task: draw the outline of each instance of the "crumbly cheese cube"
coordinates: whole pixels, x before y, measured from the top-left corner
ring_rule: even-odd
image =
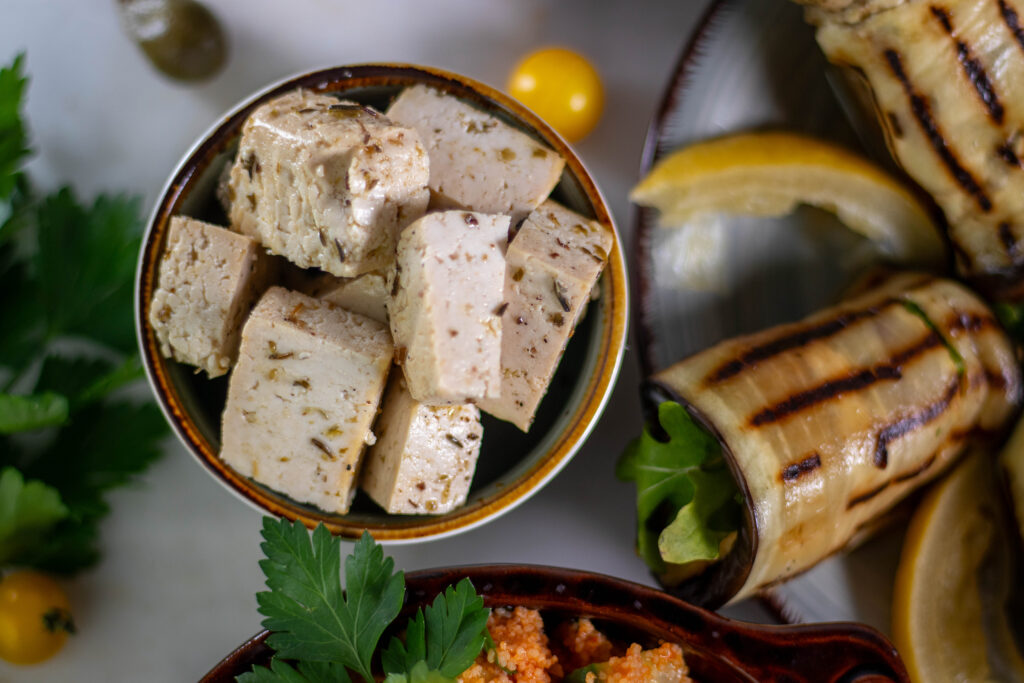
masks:
[[[318,267],[337,276],[350,277],[391,265],[398,231],[423,214],[428,202],[429,160],[416,131],[396,125],[376,111],[351,102],[300,90],[278,97],[257,108],[244,124],[239,149],[229,177],[230,218],[233,228],[262,242],[268,249],[305,268]]]
[[[381,413],[375,426],[378,441],[366,452],[361,487],[390,514],[444,514],[465,503],[473,476],[483,434],[479,410],[471,404],[440,406],[431,406],[418,402],[410,395],[401,372],[392,373],[382,404]]]
[[[150,302],[149,319],[164,356],[201,368],[212,378],[225,374],[234,363],[238,349],[240,331],[245,318],[276,272],[274,261],[257,242],[250,238],[192,218],[176,216],[171,219],[165,248],[159,267],[158,285]]]
[[[500,390],[501,320],[500,309],[504,294],[505,252],[509,218],[459,210],[428,214],[405,229],[400,236],[395,267],[389,274],[388,312],[390,325],[396,347],[396,358],[402,366],[412,397],[427,404],[459,404],[488,397],[497,397]]]
[[[315,288],[313,294],[318,298],[335,304],[345,309],[368,317],[387,325],[386,303],[388,298],[388,292],[385,275],[381,273],[368,273],[355,278],[337,278],[327,275]]]
[[[496,417],[513,423],[524,431],[528,430],[568,342],[605,264],[613,242],[612,232],[600,223],[588,219],[548,199],[526,219],[509,245],[506,257],[505,299],[508,305],[503,314],[502,364],[502,383],[499,399],[488,398],[477,402],[480,409]]]
[[[275,287],[269,289],[254,309],[243,330],[238,362],[231,377],[226,407],[223,414],[221,458],[237,472],[301,502],[310,503],[329,512],[346,513],[350,507],[364,446],[375,441],[371,429],[393,355],[393,347],[385,325],[303,294]]]
[[[417,129],[430,157],[430,189],[435,207],[458,207],[488,213],[509,215],[514,226],[546,199],[559,180],[565,160],[557,153],[518,129],[453,97],[421,84],[404,90],[386,112],[393,121]]]

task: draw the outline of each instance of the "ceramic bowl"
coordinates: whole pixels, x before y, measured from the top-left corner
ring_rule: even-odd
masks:
[[[226,226],[226,219],[214,196],[221,170],[232,161],[244,121],[257,105],[295,88],[339,95],[383,110],[397,93],[409,85],[426,84],[451,94],[511,124],[559,152],[566,160],[565,170],[552,196],[563,204],[614,229],[612,216],[593,179],[569,146],[539,118],[506,95],[470,79],[434,69],[406,65],[382,64],[336,67],[287,79],[244,101],[201,137],[170,177],[152,214],[142,245],[136,281],[136,323],[141,353],[150,383],[163,412],[186,448],[219,483],[261,511],[313,526],[322,521],[333,533],[356,539],[366,528],[380,541],[414,541],[445,536],[474,527],[507,512],[546,484],[572,457],[588,435],[607,401],[620,365],[627,331],[627,283],[623,256],[618,234],[599,286],[599,297],[591,302],[570,343],[529,433],[522,433],[512,425],[484,416],[484,436],[474,481],[466,504],[444,516],[388,515],[360,491],[347,515],[331,514],[289,498],[236,473],[219,459],[220,419],[227,392],[227,378],[209,379],[188,366],[163,358],[148,320],[150,302],[171,216],[183,214]]]
[[[541,609],[548,629],[562,619],[585,616],[617,643],[637,642],[649,648],[663,641],[680,643],[693,678],[699,682],[774,681],[828,683],[877,683],[910,680],[894,647],[878,631],[855,623],[836,623],[807,626],[768,626],[737,622],[696,607],[647,586],[589,572],[522,565],[499,565],[418,571],[406,575],[407,592],[404,613],[408,615],[431,602],[436,594],[463,577],[469,577],[488,607],[519,606]],[[274,652],[265,643],[268,633],[264,631],[246,642],[215,666],[204,679],[204,683],[228,682],[256,665],[266,665]]]

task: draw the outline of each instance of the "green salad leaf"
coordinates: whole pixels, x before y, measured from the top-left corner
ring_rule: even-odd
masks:
[[[91,203],[80,203],[69,188],[38,197],[21,167],[29,151],[21,110],[27,83],[22,55],[0,71],[0,292],[0,321],[0,463],[7,487],[13,487],[10,471],[23,482],[16,507],[4,507],[16,498],[0,498],[0,519],[0,567],[14,563],[61,573],[72,573],[92,565],[99,557],[98,524],[110,510],[104,498],[108,490],[131,481],[160,455],[159,443],[167,433],[166,423],[154,405],[118,396],[117,391],[144,376],[135,348],[132,296],[135,264],[143,233],[138,198],[101,196]],[[18,532],[18,543],[7,541],[11,526],[33,529],[30,535]],[[45,523],[30,510],[46,510]]]
[[[340,542],[321,524],[310,534],[301,523],[265,517],[262,530],[265,559],[260,562],[269,590],[256,594],[264,626],[272,631],[266,643],[277,652],[269,668],[257,666],[237,679],[243,683],[350,681],[353,674],[367,683],[374,681],[373,663],[381,637],[400,612],[405,592],[404,573],[394,571],[394,563],[365,531],[345,561],[345,587],[342,591],[340,572]],[[389,683],[452,683],[474,660],[488,640],[486,625],[489,612],[467,578],[448,588],[425,610],[420,610],[407,622],[403,637],[394,636],[380,658]]]
[[[719,443],[693,420],[682,406],[674,402],[664,402],[658,406],[658,428],[647,424],[642,434],[628,445],[617,466],[618,478],[636,483],[638,519],[637,550],[650,568],[658,573],[665,573],[668,564],[685,564],[693,561],[718,559],[721,541],[738,529],[742,503],[735,483],[724,461]],[[656,438],[655,431],[663,432],[665,438]]]

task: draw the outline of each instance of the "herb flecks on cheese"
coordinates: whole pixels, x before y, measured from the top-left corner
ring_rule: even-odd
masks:
[[[429,160],[416,131],[394,124],[378,112],[361,105],[299,90],[274,99],[255,110],[243,127],[239,150],[228,181],[231,225],[240,232],[255,237],[270,250],[305,268],[317,267],[338,276],[350,277],[391,265],[397,232],[424,213],[428,200]]]
[[[221,458],[238,472],[302,502],[311,503],[327,511],[345,514],[349,508],[364,446],[375,442],[371,429],[394,351],[386,328],[378,322],[302,294],[276,287],[269,289],[253,311],[243,331],[238,363],[232,373],[223,421]]]

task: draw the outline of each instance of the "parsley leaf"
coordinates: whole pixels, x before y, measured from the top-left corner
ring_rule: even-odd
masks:
[[[25,482],[18,470],[8,467],[0,471],[0,566],[21,555],[34,544],[37,538],[45,534],[57,523],[68,515],[68,510],[63,504],[57,491],[38,481]]]
[[[51,392],[40,393],[42,394],[22,395],[0,394],[0,434],[9,434],[22,431],[28,431],[61,424],[67,419],[69,408],[67,397]]]
[[[385,673],[412,676],[421,661],[426,664],[426,670],[419,666],[423,673],[436,672],[446,679],[453,679],[469,667],[483,647],[488,635],[486,624],[491,610],[486,609],[468,578],[464,578],[454,587],[450,586],[425,610],[418,610],[407,626],[405,643],[395,636],[382,656]]]
[[[56,489],[69,511],[68,516],[12,561],[66,575],[92,565],[99,557],[97,523],[110,511],[103,495],[110,489],[129,482],[161,454],[160,443],[167,431],[163,417],[155,405],[108,400],[84,408],[72,414],[67,424],[42,443],[24,444],[12,441],[0,445],[0,466],[16,466],[26,478],[36,479]]]
[[[138,198],[99,196],[90,208],[80,205],[69,188],[64,188],[43,200],[38,209],[38,246],[32,262],[34,279],[40,301],[40,310],[45,312],[48,340],[62,335],[83,336],[93,339],[124,353],[134,353],[136,346],[133,313],[133,277],[141,236]]]
[[[0,205],[7,201],[15,191],[19,179],[21,163],[28,154],[26,134],[20,114],[20,109],[28,79],[23,74],[24,54],[19,54],[10,66],[0,69]],[[0,224],[5,222],[6,216],[0,214]]]
[[[629,444],[617,466],[617,476],[621,479],[635,482],[637,487],[638,530],[637,541],[638,551],[654,572],[664,573],[667,568],[666,561],[676,564],[719,558],[719,542],[738,528],[740,511],[736,486],[722,458],[721,447],[713,437],[697,425],[682,406],[673,402],[665,402],[658,406],[658,421],[668,440],[660,440],[653,435],[651,425],[646,426],[641,436]]]
[[[381,635],[400,612],[404,591],[404,574],[393,571],[394,563],[366,532],[345,562],[345,594],[340,585],[340,542],[321,524],[310,536],[301,523],[265,518],[262,533],[265,540],[262,546],[267,559],[260,561],[270,591],[257,593],[258,610],[266,617],[262,625],[274,632],[267,642],[282,658],[316,662],[336,662],[356,672],[367,681],[373,681],[371,662]]]
[[[154,405],[131,403],[118,399],[113,392],[143,376],[136,350],[133,317],[133,279],[142,230],[138,199],[101,196],[90,204],[80,204],[69,188],[38,198],[21,166],[29,151],[21,110],[27,80],[22,73],[24,58],[20,56],[0,72],[0,292],[0,321],[0,466],[28,481],[18,496],[29,495],[44,510],[61,510],[61,515],[32,527],[31,542],[4,543],[5,524],[25,525],[0,518],[0,567],[13,562],[59,573],[72,573],[93,564],[99,557],[98,522],[110,511],[103,497],[110,488],[128,483],[160,455],[159,442],[167,432],[166,423]],[[67,338],[76,339],[69,347],[90,350],[90,357],[55,355],[54,348],[68,348]],[[0,515],[14,499],[10,489],[0,499]]]
[[[300,662],[297,668],[275,656],[271,661],[270,669],[260,666],[254,666],[252,671],[236,677],[236,681],[240,683],[352,683],[345,668],[338,663],[310,662]]]

